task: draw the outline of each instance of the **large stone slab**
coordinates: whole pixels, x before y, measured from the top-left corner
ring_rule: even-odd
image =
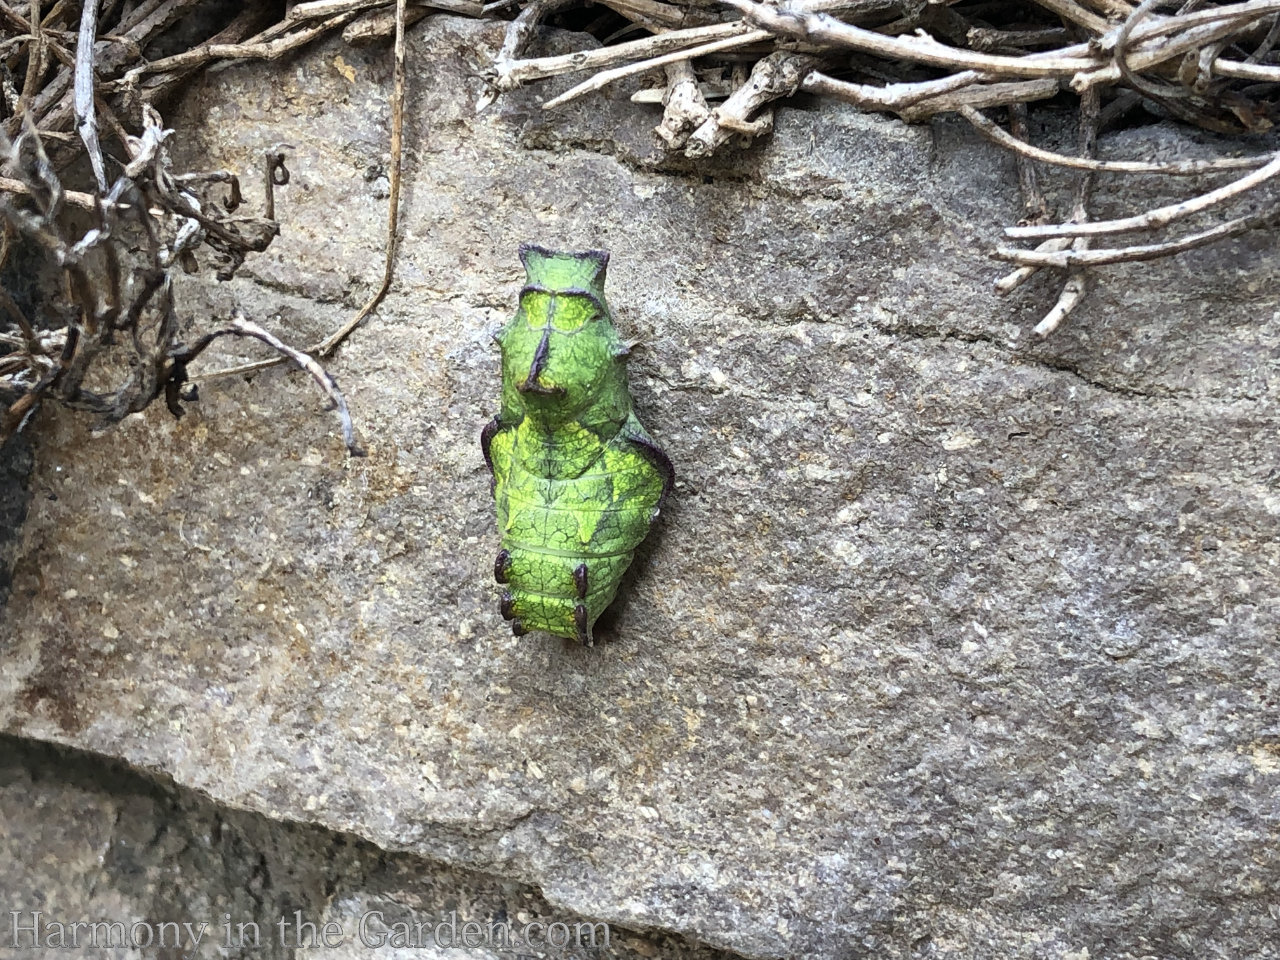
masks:
[[[1276,241],[1256,234],[1177,261],[1113,269],[1059,336],[1031,345],[1028,330],[1056,296],[1048,281],[1000,301],[985,251],[1019,212],[1011,162],[953,122],[913,128],[823,102],[785,109],[769,143],[693,170],[656,159],[646,114],[617,92],[550,116],[538,106],[555,84],[513,95],[476,117],[477,73],[500,39],[499,27],[435,17],[414,31],[403,238],[394,293],[333,360],[370,454],[345,460],[335,424],[306,380],[281,370],[210,386],[181,422],[157,408],[99,435],[82,416],[47,410],[37,424],[31,498],[1,627],[0,728],[116,756],[236,807],[323,827],[538,887],[553,908],[634,928],[670,931],[751,957],[1264,955],[1274,926],[1280,737],[1275,718],[1278,561]],[[638,406],[681,476],[660,537],[633,583],[613,641],[589,650],[543,636],[507,636],[490,576],[496,539],[477,432],[497,405],[497,355],[488,338],[513,306],[519,241],[613,250],[609,291],[622,328],[646,342],[631,364]],[[285,233],[232,284],[187,283],[184,310],[227,314],[233,304],[305,344],[349,317],[379,273],[389,57],[329,42],[283,64],[243,64],[208,75],[174,114],[192,157],[251,172],[266,145],[292,143],[294,181],[279,197]],[[1163,128],[1109,140],[1114,152],[1204,153],[1213,147]]]
[[[648,936],[580,921],[549,906],[535,891],[511,881],[448,867],[404,853],[387,853],[367,841],[321,828],[227,808],[169,781],[146,777],[115,760],[0,735],[0,898],[0,957],[92,956],[112,960],[150,956],[284,960],[315,951],[332,960],[543,960],[582,960],[602,956],[639,960],[659,956],[673,960],[722,960],[730,955],[659,934]]]

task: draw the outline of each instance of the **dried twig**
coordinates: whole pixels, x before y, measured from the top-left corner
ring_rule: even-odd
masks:
[[[934,80],[897,83],[883,85],[863,84],[838,80],[816,70],[809,73],[802,84],[802,89],[810,93],[832,96],[869,111],[902,112],[922,102],[945,95],[972,85],[982,78],[977,71],[965,71]]]
[[[704,122],[710,114],[710,110],[698,84],[697,78],[690,63],[685,59],[666,65],[667,86],[663,97],[664,113],[661,123],[654,129],[670,150],[681,149],[687,142],[690,133]]]
[[[840,81],[816,71],[806,77],[802,86],[807,92],[828,95],[854,104],[864,109],[894,112],[908,121],[917,121],[939,113],[959,111],[963,107],[975,109],[1046,99],[1059,93],[1059,82],[1051,78],[1005,83],[976,83],[980,76],[975,72],[958,73],[939,80],[877,86]]]
[[[500,76],[504,65],[512,63],[529,42],[534,32],[542,21],[558,11],[577,4],[580,0],[533,0],[508,24],[503,43],[495,60]]]
[[[1058,51],[1016,57],[986,54],[948,46],[926,36],[889,36],[839,21],[826,14],[769,6],[749,0],[721,0],[743,13],[744,18],[771,33],[800,40],[853,49],[892,59],[901,59],[943,68],[981,71],[1003,76],[1028,77],[1052,77],[1071,76],[1097,63],[1086,44],[1077,44]]]
[[[708,24],[721,20],[719,16],[696,5],[685,7],[657,0],[598,0],[601,4],[624,16],[634,24],[654,32],[658,32]]]
[[[1047,333],[1084,299],[1089,267],[1189,250],[1275,219],[1275,201],[1259,198],[1275,181],[1280,154],[1160,163],[1147,158],[1097,160],[1091,138],[1114,117],[1142,106],[1214,131],[1264,131],[1278,120],[1280,0],[1167,4],[1121,0],[940,0],[780,0],[597,0],[606,10],[591,29],[605,46],[558,56],[521,59],[538,25],[583,0],[533,0],[510,25],[481,104],[524,82],[578,72],[583,82],[545,104],[549,110],[633,74],[660,70],[666,84],[645,92],[665,109],[657,131],[667,149],[703,158],[741,135],[758,136],[770,128],[777,103],[797,91],[840,99],[864,110],[891,112],[911,123],[954,111],[984,136],[1015,154],[1024,201],[1024,226],[1007,231],[1011,238],[1041,242],[1035,250],[1000,249],[997,255],[1021,265],[996,286],[1006,292],[1045,266],[1069,270],[1059,300],[1036,329]],[[149,123],[135,144],[128,134],[137,111],[201,67],[231,59],[279,57],[339,28],[350,43],[396,34],[396,88],[393,105],[391,204],[382,283],[353,319],[312,349],[315,356],[330,352],[383,301],[393,277],[401,169],[405,27],[427,8],[494,17],[511,8],[507,0],[397,0],[393,19],[386,0],[308,0],[279,15],[265,5],[248,5],[225,29],[184,51],[153,56],[168,28],[204,0],[0,2],[0,60],[0,122],[15,148],[0,183],[6,226],[62,261],[77,319],[58,328],[62,339],[31,338],[6,307],[0,314],[0,347],[0,387],[11,423],[44,395],[113,416],[161,390],[177,409],[180,376],[167,379],[151,348],[173,329],[171,267],[212,254],[223,277],[276,235],[271,187],[288,173],[276,159],[267,164],[267,219],[228,216],[200,192],[236,180],[165,174],[163,128]],[[1174,203],[1100,222],[1087,221],[1094,173],[1193,176],[1235,170],[1239,179]],[[1064,92],[1081,94],[1081,149],[1075,158],[1029,143],[1026,105]],[[82,386],[113,328],[135,343],[131,386],[113,395],[96,395]],[[1163,243],[1104,250],[1086,249],[1090,238],[1156,230],[1196,217],[1222,217],[1229,203],[1250,203],[1245,215]],[[1048,226],[1033,164],[1052,164],[1081,172],[1069,222]],[[85,258],[120,257],[119,237],[142,230],[145,276],[120,271],[99,291]],[[56,173],[77,156],[88,156],[101,206],[85,191],[64,191]],[[96,228],[78,239],[62,236],[53,221],[63,201],[94,213]],[[98,127],[125,144],[126,171],[108,191]],[[982,110],[1009,105],[1011,133],[996,126]],[[713,111],[706,103],[712,89],[730,98]],[[277,359],[211,375],[258,369]]]
[[[1051,334],[1083,299],[1088,289],[1089,276],[1081,266],[1071,270],[1056,303],[1032,331],[1042,337]],[[1092,159],[1096,153],[1100,99],[1097,88],[1089,88],[1081,98],[1079,125],[1079,150],[1082,157]],[[1086,171],[1079,174],[1073,207],[1072,220],[1081,224],[1089,219],[1088,207],[1093,191],[1096,175],[1094,171]],[[1088,237],[1081,236],[1075,239],[1070,247],[1074,251],[1084,251],[1089,247]]]
[[[1084,28],[1093,34],[1103,34],[1107,32],[1111,25],[1106,18],[1093,13],[1071,0],[1034,0],[1038,5],[1047,9],[1061,17],[1063,21]]]
[[[1035,239],[1054,236],[1071,237],[1086,237],[1154,230],[1239,197],[1266,181],[1280,175],[1280,153],[1262,168],[1229,184],[1191,199],[1151,210],[1135,216],[1104,221],[1067,223],[1006,228],[1005,235],[1013,239]]]
[[[310,348],[307,352],[316,357],[328,357],[365,318],[375,310],[388,293],[393,278],[397,237],[402,173],[403,133],[406,67],[405,63],[406,49],[405,31],[406,19],[406,0],[397,0],[396,10],[397,20],[394,49],[394,83],[390,150],[389,201],[383,275],[379,287],[366,303],[350,320],[324,340]],[[283,359],[278,357],[239,365],[202,375],[192,379],[205,382],[260,370],[279,364]]]
[[[154,103],[202,67],[215,61],[194,58],[188,66],[175,68],[148,76],[135,85],[122,80],[112,81],[117,86],[121,86],[130,92],[136,90],[143,101]],[[222,30],[206,40],[202,46],[212,47],[224,44],[239,44],[263,32],[270,20],[270,10],[258,5],[249,5]]]
[[[165,58],[132,68],[124,75],[124,84],[134,84],[144,74],[188,70],[215,60],[242,59],[255,59],[274,60],[337,28],[344,26],[357,16],[358,10],[341,14],[314,26],[299,30],[282,37],[265,41],[225,44],[211,43]]]
[[[1168,162],[1126,161],[1109,161],[1069,156],[1040,148],[1021,142],[1004,131],[974,108],[964,105],[956,110],[983,135],[1002,146],[1033,159],[1063,167],[1101,172],[1137,174],[1156,174],[1174,176],[1198,176],[1208,173],[1237,169],[1251,169],[1265,165],[1270,156],[1261,156]]]
[[[772,127],[772,113],[767,114],[767,122],[753,124],[750,118],[768,102],[794,94],[807,74],[818,62],[814,57],[793,53],[777,52],[756,63],[747,81],[732,94],[726,102],[714,110],[690,136],[685,149],[686,155],[695,158],[709,155],[736,133],[756,137]]]
[[[1023,153],[1015,153],[1015,162],[1018,172],[1020,189],[1023,199],[1023,222],[1028,223],[1041,223],[1048,217],[1048,208],[1039,184],[1036,168]],[[1026,103],[1018,102],[1009,105],[1010,135],[1025,143],[1029,138]]]
[[[494,82],[498,92],[509,90],[530,81],[586,70],[597,70],[621,63],[630,64],[643,61],[645,70],[690,57],[681,55],[660,63],[656,60],[675,51],[686,51],[718,41],[735,40],[751,32],[750,26],[740,21],[673,31],[608,47],[562,55],[522,60],[495,61],[496,76]],[[756,31],[756,39],[767,39],[768,32]],[[711,52],[725,48],[716,46]]]
[[[27,48],[27,69],[22,91],[13,109],[14,116],[24,116],[28,113],[40,76],[44,69],[46,54],[44,34],[41,19],[41,0],[31,0],[29,11],[29,22],[21,24],[21,18],[14,15],[14,19],[18,21],[17,29],[29,32],[32,39]]]
[[[229,326],[205,334],[192,347],[175,350],[169,371],[170,380],[184,381],[187,366],[215,340],[221,337],[231,335],[250,337],[262,341],[278,352],[283,360],[290,360],[310,375],[332,402],[340,418],[345,446],[351,456],[364,456],[365,452],[356,440],[354,428],[348,405],[335,380],[312,356],[289,346],[262,327],[246,318],[237,310]]]
[[[1039,185],[1036,168],[1023,153],[1015,152],[1014,156],[1019,176],[1019,185],[1023,198],[1024,222],[1039,223],[1048,217],[1048,207]],[[1040,268],[1024,266],[1020,267],[996,281],[995,290],[1002,294],[1009,293],[1036,274]],[[1009,108],[1010,136],[1023,143],[1029,140],[1025,104],[1012,104]],[[1065,241],[1049,241],[1058,249],[1064,249],[1069,244]],[[1042,244],[1041,249],[1047,249],[1047,244]]]
[[[91,194],[75,191],[64,191],[63,197],[66,202],[85,210],[96,210],[97,202]],[[0,192],[8,192],[26,196],[33,196],[32,188],[23,181],[7,177],[0,177]]]
[[[405,93],[406,55],[405,25],[406,7],[405,0],[397,0],[396,7],[397,21],[394,45],[394,82],[390,152],[391,156],[388,209],[383,276],[379,288],[353,319],[319,345],[315,352],[322,357],[327,356],[382,302],[388,291],[393,278],[398,227],[402,166],[402,149]]]
[[[234,181],[230,174],[174,175],[166,148],[170,134],[154,110],[146,107],[142,134],[125,141],[128,158],[120,175],[94,209],[98,222],[75,241],[67,237],[57,213],[64,193],[32,122],[14,143],[0,138],[0,151],[8,171],[24,188],[0,195],[0,219],[46,256],[51,268],[61,270],[66,280],[66,303],[41,303],[47,314],[40,322],[16,321],[23,336],[0,370],[0,392],[8,408],[0,416],[0,437],[19,428],[44,398],[95,413],[113,421],[145,408],[162,392],[177,411],[177,385],[169,356],[177,329],[171,270],[176,265],[189,263],[202,245],[210,249],[222,275],[230,275],[249,251],[263,249],[277,233],[274,222],[226,216],[196,192],[207,184]],[[129,373],[109,391],[85,386],[107,382],[123,363]]]
[[[995,282],[994,287],[998,293],[1006,294],[1011,292],[1039,272],[1041,266],[1022,266],[1004,276]],[[1067,249],[1071,244],[1071,240],[1064,238],[1056,238],[1044,242],[1035,249],[1040,252],[1054,252]]]
[[[377,10],[369,12],[346,27],[343,32],[343,40],[349,44],[360,46],[394,37],[397,28],[398,18],[397,9]],[[406,28],[415,24],[431,12],[427,7],[416,7],[406,12],[404,23]]]
[[[601,71],[594,76],[546,102],[543,108],[550,110],[625,77],[682,60],[688,60],[741,47],[767,39],[769,35],[767,31],[757,30],[744,32],[698,46],[685,48],[660,56],[656,56],[644,61]],[[664,34],[651,39],[660,40],[672,34]]]
[[[0,155],[0,222],[3,226],[2,262],[14,233],[66,274],[66,302],[44,304],[50,316],[30,321],[7,293],[0,300],[0,436],[21,426],[43,400],[53,400],[115,420],[144,407],[161,393],[177,415],[191,353],[173,343],[177,328],[171,271],[178,264],[189,270],[210,254],[221,278],[233,274],[247,253],[264,249],[276,235],[273,188],[289,179],[279,150],[272,151],[266,164],[266,219],[230,215],[240,201],[238,180],[231,173],[184,174],[171,171],[166,143],[170,135],[148,103],[195,70],[214,62],[248,58],[275,59],[345,25],[389,0],[322,0],[299,4],[273,23],[267,6],[250,5],[220,32],[188,50],[147,59],[148,48],[205,0],[146,0],[122,7],[116,0],[26,2],[22,15],[0,0],[0,21],[11,34],[0,38]],[[396,91],[387,258],[381,288],[353,322],[317,348],[328,352],[385,296],[392,276],[402,153],[406,0],[397,0]],[[349,413],[331,381],[315,364],[255,325],[240,319],[206,340],[226,335],[256,336],[311,371],[339,405],[348,446],[355,448]],[[76,158],[80,143],[100,199],[80,190],[64,190],[57,171]],[[99,127],[120,139],[126,157],[122,173],[109,186]],[[64,201],[94,215],[96,224],[80,237],[66,236],[58,214]],[[412,0],[414,6],[477,15],[482,9],[477,0]],[[679,11],[655,0],[615,0],[618,4],[651,5],[646,16],[672,23]],[[110,390],[88,389],[85,383],[106,384],[121,360],[129,375]],[[225,205],[204,193],[220,182],[230,189]],[[142,134],[131,136],[129,119],[142,111]],[[11,70],[26,61],[20,91]],[[66,38],[77,38],[72,52]]]
[[[1064,268],[1079,266],[1096,266],[1156,259],[1196,249],[1224,239],[1240,235],[1258,227],[1274,224],[1280,214],[1280,209],[1273,205],[1261,211],[1236,218],[1211,228],[1174,241],[1115,249],[1049,251],[1028,251],[1006,247],[997,247],[993,254],[996,258],[1031,265]]]
[[[93,53],[97,32],[98,0],[84,0],[81,17],[75,62],[74,85],[74,100],[77,129],[86,148],[99,191],[104,194],[107,188],[105,168],[98,139],[94,107]]]

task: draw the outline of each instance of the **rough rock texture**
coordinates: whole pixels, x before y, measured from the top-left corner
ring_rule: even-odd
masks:
[[[357,837],[226,808],[169,781],[155,782],[113,760],[0,735],[0,903],[0,956],[88,956],[116,960],[140,956],[123,944],[153,942],[141,955],[167,958],[284,958],[317,953],[332,960],[417,958],[421,960],[493,960],[612,957],[717,960],[728,955],[705,948],[690,948],[671,939],[595,928],[565,949],[546,949],[542,937],[549,924],[574,922],[522,885],[433,863],[411,855],[388,853]],[[72,949],[71,931],[58,924],[124,924],[119,928],[81,926],[74,931],[79,949]],[[402,923],[408,944],[399,943]]]
[[[350,461],[311,383],[283,370],[213,386],[179,423],[158,408],[99,435],[82,416],[50,411],[39,421],[31,504],[0,629],[0,729],[110,754],[267,817],[302,821],[538,888],[554,911],[671,933],[754,957],[1178,957],[1274,955],[1280,852],[1277,600],[1279,583],[1277,242],[1259,233],[1182,260],[1109,270],[1086,306],[1048,343],[1026,342],[1057,289],[1044,281],[1002,302],[984,251],[1019,213],[1011,162],[953,122],[913,128],[823,102],[784,111],[770,143],[693,170],[654,160],[650,115],[617,93],[550,116],[537,106],[556,84],[522,92],[473,117],[478,68],[499,42],[499,29],[439,16],[414,31],[404,230],[395,292],[333,360],[371,455]],[[622,329],[645,340],[631,367],[641,413],[681,473],[662,536],[633,583],[613,641],[588,650],[542,636],[508,637],[490,576],[497,541],[476,433],[497,405],[497,357],[488,337],[512,308],[520,274],[516,244],[611,248],[610,294]],[[190,283],[187,310],[226,313],[233,303],[305,344],[349,317],[379,271],[388,56],[332,42],[285,64],[246,64],[209,75],[172,120],[204,136],[186,147],[215,164],[253,171],[263,146],[292,143],[294,180],[279,200],[285,234],[233,284]],[[1203,155],[1213,148],[1169,128],[1108,139],[1110,152]]]
[[[18,435],[0,444],[0,609],[5,604],[11,587],[10,576],[22,524],[25,518],[30,497],[28,481],[32,465],[30,445],[26,436]]]

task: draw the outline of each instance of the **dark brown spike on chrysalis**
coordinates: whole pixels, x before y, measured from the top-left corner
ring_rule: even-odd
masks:
[[[517,385],[517,390],[522,393],[528,392],[546,396],[564,396],[565,390],[561,387],[549,387],[542,383],[540,379],[545,368],[547,361],[551,329],[549,325],[544,331],[540,342],[535,352],[528,375],[523,383]]]
[[[496,416],[483,428],[481,435],[481,447],[486,466],[491,475],[491,496],[495,490],[496,477],[491,452],[491,446],[493,438],[502,426],[500,417]]]
[[[655,518],[674,487],[675,471],[671,461],[665,452],[648,438],[634,434],[626,434],[626,439],[636,447],[646,459],[650,461],[663,477],[663,488],[658,504],[658,509],[653,513]]]
[[[579,642],[587,646],[593,646],[593,641],[591,635],[587,608],[580,603],[575,605],[573,612],[573,617]]]
[[[500,611],[504,620],[513,620],[514,616],[514,609],[513,611],[514,601],[511,592],[509,591],[503,593],[500,605]]]
[[[504,584],[508,583],[508,573],[510,568],[511,558],[508,550],[502,548],[496,557],[494,567],[494,577],[496,582],[500,584]]]
[[[588,591],[588,572],[585,562],[578,565],[573,571],[573,575],[578,598],[582,600],[586,599]]]

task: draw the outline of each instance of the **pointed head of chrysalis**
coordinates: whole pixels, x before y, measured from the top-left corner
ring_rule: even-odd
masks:
[[[609,252],[600,250],[590,250],[579,253],[553,251],[533,244],[522,244],[519,249],[519,256],[526,272],[526,288],[538,288],[563,291],[582,291],[603,300]]]
[[[562,253],[531,245],[521,245],[520,256],[526,272],[526,282],[520,291],[518,312],[496,337],[503,354],[504,406],[516,407],[540,422],[551,424],[569,422],[597,402],[602,394],[616,392],[622,365],[612,361],[625,353],[605,300],[604,291],[608,252],[593,250],[577,253]]]

